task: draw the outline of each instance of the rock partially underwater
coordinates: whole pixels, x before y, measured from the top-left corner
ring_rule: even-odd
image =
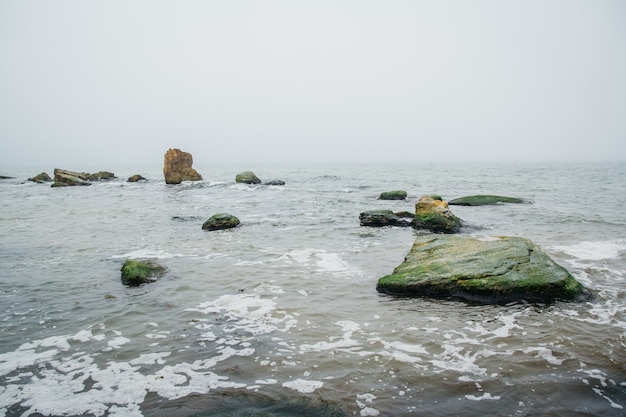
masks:
[[[164,267],[156,263],[149,261],[127,260],[121,268],[121,278],[124,285],[135,286],[156,281],[156,278],[164,274],[167,271]]]
[[[372,210],[360,213],[359,218],[361,226],[376,227],[395,226],[404,227],[413,226],[414,215],[409,212],[394,212],[390,210]]]
[[[392,191],[383,192],[379,195],[378,199],[383,200],[405,200],[407,197],[407,192],[403,190],[394,190]]]
[[[201,175],[192,167],[193,163],[193,157],[191,153],[185,152],[175,148],[173,149],[169,149],[164,156],[164,166],[163,171],[166,184],[179,184],[184,181],[199,181],[203,179]]]
[[[262,180],[258,178],[254,172],[250,171],[245,171],[236,175],[235,179],[236,183],[253,184],[261,184]]]
[[[519,237],[503,237],[478,239],[466,236],[434,235],[418,237],[402,264],[395,268],[392,274],[383,277],[378,280],[377,290],[384,293],[405,296],[427,296],[437,298],[451,298],[489,304],[500,304],[513,301],[546,302],[557,300],[577,300],[588,299],[590,295],[587,289],[574,279],[566,269],[556,263],[536,245],[529,240]]]
[[[491,205],[503,203],[508,203],[517,204],[526,203],[527,201],[519,198],[503,196],[491,195],[473,195],[459,198],[448,201],[448,205],[474,206],[487,205]]]
[[[423,195],[418,201],[415,206],[415,214],[414,227],[418,229],[425,229],[435,233],[443,233],[447,234],[456,233],[460,231],[463,222],[451,212],[447,203],[439,199],[433,198],[433,196]]]
[[[217,213],[212,216],[207,220],[203,224],[201,229],[211,231],[219,230],[223,230],[232,228],[236,227],[240,224],[240,220],[236,217],[230,214],[226,213]]]

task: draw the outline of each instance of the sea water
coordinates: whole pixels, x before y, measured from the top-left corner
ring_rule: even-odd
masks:
[[[91,171],[113,170],[119,178],[85,187],[54,188],[25,181],[42,169],[1,172],[17,178],[0,181],[0,416],[178,416],[243,415],[424,416],[625,415],[626,397],[626,164],[418,164],[198,166],[205,180],[166,186],[160,167],[96,167]],[[446,200],[473,194],[494,194],[524,198],[531,203],[451,208],[469,227],[463,232],[478,236],[510,235],[530,238],[593,292],[593,300],[577,303],[478,305],[452,300],[390,297],[376,292],[376,281],[401,263],[419,232],[410,228],[361,228],[358,213],[372,209],[413,210],[415,202],[424,194],[439,194]],[[131,288],[121,284],[120,269],[126,259],[153,259],[168,269],[166,274],[151,284]],[[212,214],[224,212],[237,216],[242,222],[236,229],[208,232],[200,227]],[[263,180],[284,179],[284,186],[235,184],[236,173],[251,169]],[[378,201],[380,192],[401,189],[409,192],[406,201]],[[139,172],[148,182],[126,183],[126,178]]]

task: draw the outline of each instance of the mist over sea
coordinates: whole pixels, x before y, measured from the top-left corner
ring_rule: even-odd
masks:
[[[93,167],[114,172],[119,178],[85,187],[54,188],[25,181],[45,169],[51,176],[53,167],[0,172],[16,178],[0,181],[0,416],[242,416],[246,415],[375,416],[624,416],[626,403],[626,163],[427,164],[193,166],[205,180],[166,186],[160,167]],[[580,303],[477,305],[457,301],[391,297],[376,292],[376,281],[401,263],[419,232],[410,228],[361,228],[358,213],[374,209],[411,210],[423,194],[439,194],[446,200],[473,194],[493,194],[523,198],[533,203],[472,207],[451,206],[451,210],[472,227],[463,232],[479,236],[506,235],[528,237],[592,291],[593,300]],[[168,269],[156,282],[138,287],[123,286],[119,270],[126,259],[153,259]],[[237,216],[242,224],[234,229],[210,232],[200,229],[204,220],[221,211]],[[263,180],[282,179],[285,186],[235,184],[235,174],[251,169]],[[383,201],[376,199],[382,191],[407,190],[407,201]],[[146,183],[126,183],[133,173],[149,178]]]

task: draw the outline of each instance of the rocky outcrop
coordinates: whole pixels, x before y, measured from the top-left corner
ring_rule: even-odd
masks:
[[[405,227],[412,226],[415,215],[409,212],[394,212],[390,210],[372,210],[360,213],[359,218],[361,226],[376,227],[392,226]]]
[[[164,166],[163,170],[166,184],[179,184],[183,181],[197,181],[202,180],[202,176],[194,169],[192,168],[193,162],[193,158],[190,153],[184,152],[179,149],[169,149],[164,156]]]
[[[54,173],[54,182],[51,187],[79,186],[88,186],[92,184],[86,179],[88,174],[84,173],[80,173],[66,170],[55,168]]]
[[[574,279],[566,269],[557,264],[537,246],[529,240],[519,237],[503,237],[479,239],[463,236],[427,235],[418,238],[403,263],[396,268],[392,274],[378,279],[377,290],[389,294],[407,296],[426,296],[438,298],[451,298],[483,303],[504,303],[521,300],[533,302],[550,302],[556,300],[577,300],[588,299],[590,294],[581,284]]]
[[[52,182],[52,178],[45,172],[40,172],[42,173],[38,174],[31,178],[28,178],[28,181],[39,183]]]
[[[435,233],[458,233],[462,225],[462,221],[451,212],[446,202],[438,200],[426,195],[421,197],[416,204],[414,227],[418,229],[425,229]]]
[[[107,171],[100,171],[91,174],[87,173],[83,173],[88,181],[104,181],[114,179],[116,178],[115,174],[111,172]]]
[[[261,184],[262,182],[253,172],[249,171],[238,173],[235,178],[236,183],[253,184]]]
[[[0,175],[0,180],[13,179],[14,179],[14,177],[8,176]]]
[[[406,199],[407,195],[407,192],[402,190],[396,190],[392,191],[383,192],[379,195],[378,199],[383,200],[402,200]]]
[[[150,261],[126,260],[121,269],[121,278],[124,285],[135,286],[156,281],[156,277],[163,275],[166,271],[165,267]]]
[[[236,217],[232,215],[225,213],[219,213],[212,216],[207,220],[203,224],[201,229],[211,231],[217,230],[221,230],[233,228],[240,224],[240,220]]]
[[[138,174],[135,174],[127,179],[127,182],[132,182],[147,181],[147,179],[142,176]]]
[[[525,200],[518,198],[502,196],[492,195],[473,195],[459,198],[448,201],[448,205],[474,206],[487,205],[492,205],[502,203],[514,203],[518,204],[527,202]]]

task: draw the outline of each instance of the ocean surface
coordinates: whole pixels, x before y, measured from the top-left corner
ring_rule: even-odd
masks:
[[[412,416],[626,416],[626,163],[593,164],[416,164],[207,166],[194,165],[205,180],[166,186],[160,167],[59,167],[79,171],[113,170],[119,179],[86,187],[57,188],[25,181],[43,170],[52,175],[53,166],[0,172],[16,178],[0,181],[0,416]],[[437,193],[447,200],[471,194],[494,194],[524,198],[533,203],[450,208],[471,227],[464,232],[479,236],[506,235],[530,238],[594,293],[591,301],[576,303],[485,305],[421,298],[396,298],[376,292],[376,281],[401,263],[419,232],[410,228],[361,228],[358,213],[374,209],[410,210],[421,195]],[[156,282],[138,287],[123,286],[119,270],[126,259],[153,259],[168,269]],[[233,230],[208,232],[201,229],[204,220],[221,211],[237,216],[242,224]],[[285,186],[235,184],[235,174],[252,169],[262,180],[283,179]],[[376,199],[382,191],[407,190],[407,201],[383,201]],[[144,183],[126,183],[133,173],[150,179]]]

